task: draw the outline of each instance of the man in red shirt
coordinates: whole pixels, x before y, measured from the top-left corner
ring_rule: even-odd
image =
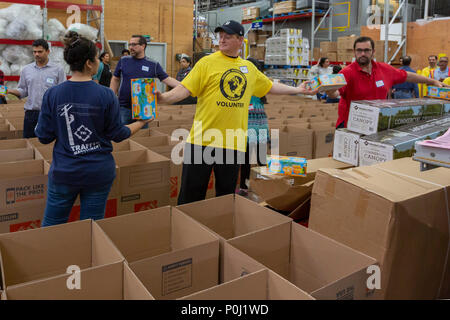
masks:
[[[327,95],[332,99],[341,96],[338,109],[338,120],[336,124],[337,129],[347,127],[347,123],[351,101],[360,100],[364,100],[387,99],[389,91],[393,85],[405,82],[424,83],[431,86],[442,87],[442,83],[436,80],[421,76],[415,73],[405,71],[405,70],[396,69],[388,64],[380,62],[373,61],[375,53],[374,42],[370,37],[360,37],[355,40],[354,46],[354,50],[356,61],[351,64],[340,71],[345,77],[347,85],[338,90],[327,92]]]

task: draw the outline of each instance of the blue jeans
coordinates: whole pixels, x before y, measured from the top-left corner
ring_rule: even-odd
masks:
[[[410,99],[414,97],[412,91],[399,90],[395,90],[397,91],[394,91],[393,96],[394,99]]]
[[[44,227],[66,223],[68,221],[74,202],[79,194],[81,203],[80,210],[80,220],[91,219],[96,220],[105,218],[104,217],[107,199],[113,182],[107,185],[99,187],[79,187],[62,184],[53,183],[49,177],[48,184],[47,200],[42,227]]]
[[[122,107],[121,105],[120,110],[120,116],[122,124],[125,125],[130,124],[136,121],[132,119],[132,111],[130,108]],[[148,128],[148,124],[146,124],[143,126],[143,130],[144,129]]]

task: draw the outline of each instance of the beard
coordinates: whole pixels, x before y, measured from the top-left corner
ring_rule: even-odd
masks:
[[[367,57],[363,56],[363,57],[356,58],[358,59],[356,60],[360,66],[367,66],[370,62],[372,58],[373,57]]]

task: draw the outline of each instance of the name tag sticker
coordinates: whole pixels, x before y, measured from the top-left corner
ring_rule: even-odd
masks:
[[[377,88],[382,87],[384,86],[384,82],[381,80],[377,81],[376,80],[376,84]]]
[[[254,108],[253,104],[249,104],[249,110],[254,110]]]
[[[149,70],[149,67],[147,66],[142,66],[142,70],[146,72],[150,71]]]
[[[46,82],[50,84],[54,84],[54,79],[50,78],[47,78]]]
[[[245,66],[241,66],[240,68],[241,72],[245,74],[248,73],[248,68]]]

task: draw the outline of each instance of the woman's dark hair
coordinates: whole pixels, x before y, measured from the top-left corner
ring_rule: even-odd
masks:
[[[130,55],[130,51],[127,49],[123,49],[121,53],[123,56],[124,53],[128,53],[128,55]]]
[[[94,62],[96,58],[98,50],[93,42],[81,36],[77,32],[69,31],[65,36],[63,41],[65,45],[64,54],[64,59],[69,65],[71,71],[76,71],[83,72],[85,64],[87,60]]]
[[[323,65],[328,58],[326,57],[322,57],[321,59],[320,57],[319,63],[318,63],[320,67],[323,67]]]
[[[250,58],[246,59],[251,62],[256,66],[259,71],[263,72],[264,70],[264,66],[260,61],[250,57]],[[264,95],[264,97],[260,98],[262,103],[265,104],[267,104],[267,99]]]
[[[108,54],[109,56],[109,53],[108,52],[104,52],[100,55],[99,59],[101,59],[99,60],[103,62],[103,58],[106,57],[104,56]]]
[[[191,64],[191,58],[188,56],[185,56],[181,57],[180,61],[183,59],[190,64]]]

